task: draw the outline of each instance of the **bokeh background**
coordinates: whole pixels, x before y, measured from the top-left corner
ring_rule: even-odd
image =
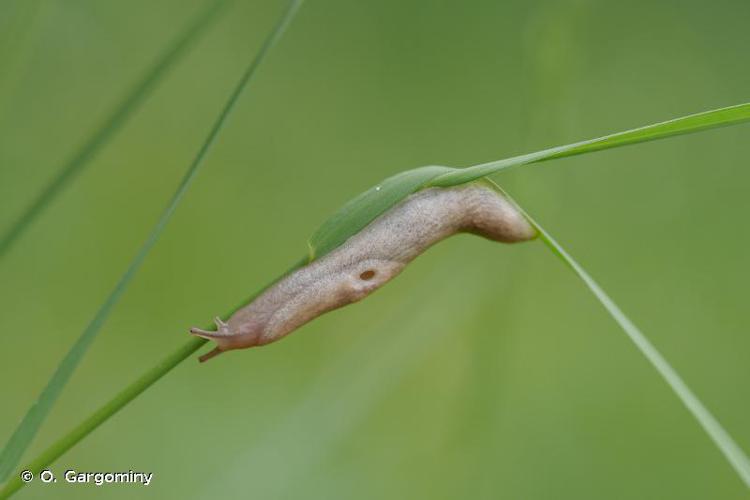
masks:
[[[111,471],[134,469],[154,472],[152,486],[29,486],[17,498],[217,498],[748,499],[744,486],[681,404],[576,278],[539,242],[507,247],[464,235],[433,248],[386,288],[365,301],[322,317],[283,341],[261,349],[227,354],[202,366],[189,359],[56,463],[52,470]],[[187,338],[187,329],[226,311],[305,254],[305,240],[328,215],[354,195],[398,171],[426,164],[465,166],[749,100],[750,67],[747,63],[749,4],[744,1],[384,1],[309,0],[238,105],[192,188],[63,395],[31,450],[36,453]],[[495,178],[583,263],[656,344],[745,449],[750,449],[747,220],[750,128],[743,126],[520,168]],[[199,147],[238,76],[284,8],[280,0],[237,0],[213,25],[99,155],[0,263],[2,338],[0,440],[5,441],[74,339],[79,335],[140,245]],[[0,8],[0,228],[7,227],[176,35],[206,4],[204,0],[57,1],[5,0]]]

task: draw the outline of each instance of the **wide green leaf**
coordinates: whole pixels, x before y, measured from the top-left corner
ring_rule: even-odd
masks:
[[[454,169],[449,167],[435,166],[426,166],[403,172],[388,178],[377,185],[362,193],[342,206],[336,213],[323,223],[308,241],[310,261],[321,257],[345,242],[348,238],[357,233],[373,220],[409,195],[421,189],[433,179]]]

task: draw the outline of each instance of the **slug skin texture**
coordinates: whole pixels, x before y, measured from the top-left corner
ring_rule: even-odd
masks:
[[[225,351],[264,345],[277,340],[324,313],[361,300],[399,274],[407,264],[434,244],[456,233],[469,232],[499,242],[510,243],[526,241],[536,237],[536,231],[517,208],[496,190],[484,183],[473,183],[452,188],[431,188],[416,192],[375,219],[362,230],[333,251],[280,279],[249,304],[236,312],[225,323],[216,317],[217,332],[193,328],[190,333],[216,342],[216,348],[198,359],[205,361]]]

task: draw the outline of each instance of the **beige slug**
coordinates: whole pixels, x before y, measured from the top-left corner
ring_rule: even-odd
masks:
[[[536,232],[516,207],[489,185],[477,182],[456,187],[426,189],[413,194],[381,215],[339,247],[317,260],[287,275],[271,286],[249,304],[236,312],[225,322],[216,317],[217,332],[191,328],[190,333],[216,342],[216,348],[198,359],[205,361],[225,351],[264,345],[277,340],[324,313],[360,300],[379,288],[401,272],[407,264],[432,245],[458,232],[469,232],[497,241],[509,243],[529,240],[536,236]]]

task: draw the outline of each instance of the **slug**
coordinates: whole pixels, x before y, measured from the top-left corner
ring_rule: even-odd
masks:
[[[191,334],[216,342],[216,348],[198,359],[203,362],[225,351],[264,345],[276,341],[324,313],[361,300],[399,274],[406,265],[432,245],[456,233],[469,232],[496,241],[510,243],[534,239],[536,231],[517,208],[488,183],[475,182],[457,187],[424,189],[409,196],[369,223],[366,227],[328,254],[290,273],[272,285],[249,304],[235,312],[226,323],[216,317],[216,332],[192,327]]]

